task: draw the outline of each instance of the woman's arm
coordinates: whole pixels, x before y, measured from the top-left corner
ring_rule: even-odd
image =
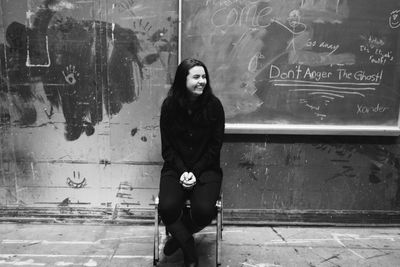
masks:
[[[219,162],[220,151],[222,146],[224,134],[225,126],[225,114],[221,103],[217,98],[212,108],[213,116],[217,120],[213,123],[213,127],[210,140],[209,139],[208,145],[205,151],[201,157],[198,162],[196,162],[194,166],[192,171],[197,178],[199,177],[202,172],[217,162]]]
[[[171,145],[170,141],[171,139],[169,128],[172,125],[168,125],[168,122],[166,116],[166,108],[163,106],[161,110],[160,123],[161,142],[162,156],[165,162],[179,173],[181,174],[187,171],[184,162]]]

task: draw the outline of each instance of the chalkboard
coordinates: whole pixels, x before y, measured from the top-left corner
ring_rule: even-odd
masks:
[[[224,105],[226,116],[226,132],[231,133],[284,133],[309,134],[399,135],[400,81],[400,0],[182,0],[180,4],[180,58],[195,57],[205,62],[210,73],[211,86]]]

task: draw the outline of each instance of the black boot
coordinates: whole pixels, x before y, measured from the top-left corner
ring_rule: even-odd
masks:
[[[180,247],[178,242],[174,237],[170,237],[166,242],[163,249],[164,255],[169,256],[170,256],[176,252]]]
[[[198,265],[198,260],[197,255],[195,249],[195,244],[193,236],[186,241],[185,246],[186,248],[193,249],[194,254],[192,253],[185,253],[183,249],[184,255],[184,266],[187,267],[197,267]]]
[[[195,247],[194,239],[192,235],[188,230],[183,223],[181,219],[180,219],[175,222],[167,226],[167,230],[171,233],[172,237],[176,240],[182,250],[184,257],[185,266],[189,266],[192,267],[197,266],[198,259]]]

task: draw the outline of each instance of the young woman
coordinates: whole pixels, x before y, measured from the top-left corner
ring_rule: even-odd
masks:
[[[196,253],[193,234],[208,226],[216,214],[215,202],[219,197],[222,179],[222,171],[220,167],[220,152],[223,141],[225,120],[224,111],[220,101],[212,92],[207,68],[201,61],[189,58],[181,62],[177,69],[174,81],[161,107],[160,128],[161,133],[162,153],[164,163],[161,173],[159,199],[159,209],[162,220],[173,237],[166,242],[163,253],[168,256],[172,254],[180,248],[183,253],[185,266],[198,266],[198,258]],[[184,205],[186,198],[191,200],[191,207],[189,215],[183,212]]]

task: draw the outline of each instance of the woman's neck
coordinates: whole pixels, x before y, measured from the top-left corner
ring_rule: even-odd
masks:
[[[188,97],[189,102],[192,103],[196,102],[196,100],[197,100],[199,96],[193,95],[194,94],[189,94]]]

